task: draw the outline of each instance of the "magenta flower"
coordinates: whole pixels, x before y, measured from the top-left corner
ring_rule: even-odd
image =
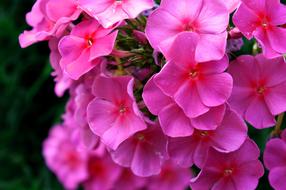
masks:
[[[69,128],[60,125],[52,128],[50,132],[49,137],[44,141],[43,148],[43,154],[47,165],[57,176],[66,189],[76,189],[80,183],[87,179],[88,175],[87,170],[86,172],[87,162],[88,156],[86,152],[80,152],[76,149],[76,145],[71,141],[71,134]]]
[[[110,148],[114,150],[124,141],[130,137],[137,132],[146,129],[146,125],[143,119],[143,117],[137,106],[135,99],[133,95],[133,85],[134,81],[132,77],[127,76],[119,77],[107,77],[102,75],[96,78],[94,82],[93,88],[94,100],[92,100],[87,109],[87,116],[89,124],[91,129],[96,135],[100,136],[103,143]]]
[[[241,146],[245,140],[247,136],[247,127],[242,119],[234,112],[228,108],[227,109],[225,115],[220,125],[214,130],[195,130],[194,134],[189,137],[171,138],[169,139],[168,148],[170,158],[182,167],[189,167],[195,164],[201,168],[205,162],[208,156],[208,152],[211,147],[215,149],[220,152],[229,152],[237,150]]]
[[[197,177],[191,180],[191,185],[190,185],[193,190],[219,190],[223,189],[230,190],[251,190],[255,189],[258,184],[259,178],[263,176],[264,172],[263,164],[258,160],[259,154],[259,149],[255,143],[251,140],[247,139],[243,145],[236,151],[227,154],[218,152],[213,149],[210,150],[208,158],[204,166],[201,171]]]
[[[163,53],[167,59],[172,58],[168,52],[171,47],[178,34],[182,32],[187,32],[197,34],[199,38],[198,46],[195,52],[195,60],[202,62],[222,59],[225,53],[227,34],[226,29],[228,24],[229,16],[227,9],[220,1],[206,0],[182,0],[174,2],[173,0],[162,0],[159,8],[152,13],[148,19],[146,30],[146,36],[154,49]]]
[[[128,19],[135,18],[142,12],[148,9],[150,9],[154,6],[153,0],[119,0],[121,1],[115,0],[79,0],[79,4],[82,9],[91,16],[98,20],[101,25],[106,28],[110,27],[114,24],[124,20],[124,19]]]
[[[269,180],[272,187],[276,190],[284,190],[286,187],[286,183],[284,178],[286,173],[286,154],[285,156],[286,148],[286,130],[284,130],[281,136],[281,139],[278,138],[272,139],[266,144],[266,148],[264,152],[264,163],[266,167],[266,168],[270,170],[269,175]]]
[[[114,161],[118,164],[124,167],[130,167],[134,174],[141,177],[145,177],[159,174],[161,170],[161,166],[168,157],[167,152],[167,138],[162,132],[158,124],[153,123],[149,123],[149,125],[147,129],[143,131],[138,132],[128,139],[121,144],[115,151],[111,151],[111,156]]]
[[[147,83],[144,88],[143,93],[143,99],[146,105],[152,114],[157,115],[162,129],[165,134],[171,137],[183,137],[193,135],[194,129],[207,130],[213,130],[217,128],[222,121],[225,113],[225,105],[218,106],[210,109],[209,111],[202,115],[198,117],[194,118],[189,118],[184,112],[176,103],[172,98],[164,94],[160,89],[154,82],[154,77],[152,77]]]
[[[83,184],[85,190],[109,190],[113,187],[120,176],[121,170],[121,168],[113,162],[108,154],[106,152],[106,154],[102,156],[98,156],[94,154],[90,154],[88,162],[87,170],[89,175],[89,177]]]
[[[188,117],[193,118],[197,117],[209,111],[212,108],[224,104],[230,96],[232,88],[232,77],[227,73],[223,73],[228,66],[228,60],[226,56],[219,61],[203,62],[199,63],[195,61],[195,52],[198,47],[197,44],[197,39],[194,34],[184,32],[186,33],[179,34],[170,51],[170,54],[172,58],[154,78],[154,81],[161,90],[167,95],[173,98],[176,103],[182,108]]]
[[[277,0],[242,0],[242,3],[235,14],[233,18],[234,23],[245,36],[246,38],[250,39],[254,36],[262,46],[264,57],[271,58],[280,56],[286,52],[285,40],[286,38],[286,29],[280,26],[286,23],[286,6],[282,4]]]
[[[176,165],[169,161],[166,161],[163,166],[160,174],[152,177],[148,178],[148,185],[146,189],[151,190],[159,190],[157,189],[164,190],[184,190],[189,184],[190,178],[194,177],[190,169],[184,168],[180,168]]]
[[[254,57],[247,55],[241,56],[231,63],[229,69],[229,73],[233,76],[234,82],[233,92],[229,101],[232,108],[234,109],[247,120],[250,124],[259,129],[269,127],[275,125],[275,116],[285,111],[286,111],[286,96],[285,92],[286,84],[286,65],[282,57],[273,59],[267,59],[261,54]]]
[[[33,7],[31,12],[26,15],[26,19],[28,23],[33,29],[29,31],[24,31],[19,37],[19,41],[22,48],[26,47],[40,41],[47,40],[52,36],[56,37],[60,37],[63,33],[66,28],[70,23],[78,18],[81,12],[77,5],[75,0],[37,0]]]
[[[63,37],[59,43],[59,50],[61,54],[62,58],[60,64],[64,71],[72,78],[76,80],[80,78],[84,74],[91,70],[97,64],[101,63],[101,57],[109,55],[112,51],[114,46],[118,31],[112,32],[115,27],[106,29],[101,26],[96,20],[89,20],[87,21],[83,21],[74,27],[71,32],[70,35]]]

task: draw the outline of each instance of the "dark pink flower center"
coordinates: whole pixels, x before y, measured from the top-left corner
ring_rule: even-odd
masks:
[[[194,32],[195,30],[195,22],[194,24],[191,20],[190,22],[190,19],[186,18],[187,19],[182,20],[182,29],[183,31],[187,31]]]
[[[93,38],[89,37],[87,40],[87,43],[90,48],[92,46],[94,42]]]
[[[120,105],[119,108],[119,113],[121,114],[125,114],[127,111],[127,107],[124,105]]]
[[[226,177],[230,176],[231,174],[232,176],[233,170],[232,168],[228,168],[224,170],[223,175]]]
[[[263,86],[259,86],[256,90],[256,92],[260,95],[264,94],[265,90],[265,87]]]
[[[192,69],[189,73],[189,77],[192,79],[196,79],[198,76],[198,72],[195,68],[193,71]]]
[[[136,135],[137,139],[140,141],[144,141],[145,140],[145,136],[141,133],[140,133]]]
[[[206,131],[200,131],[200,136],[202,137],[206,137],[210,134]]]

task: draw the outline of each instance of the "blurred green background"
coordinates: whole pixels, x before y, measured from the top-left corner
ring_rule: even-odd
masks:
[[[67,97],[61,98],[56,97],[54,93],[54,85],[53,80],[50,74],[52,70],[49,64],[49,51],[47,42],[38,43],[26,49],[21,49],[18,44],[18,36],[24,29],[28,29],[25,19],[25,15],[32,7],[34,0],[1,0],[0,3],[0,102],[0,190],[51,190],[62,189],[56,178],[47,168],[42,157],[42,142],[47,136],[49,128],[54,124],[60,121],[60,115],[64,111],[64,107]],[[261,131],[250,129],[249,133],[263,151],[265,143],[268,140],[271,129],[266,129]],[[252,52],[253,41],[246,42],[242,50],[237,54],[244,54]],[[267,179],[267,173],[260,182],[258,189],[263,190],[270,189]]]
[[[54,86],[52,77],[50,75],[52,70],[48,63],[49,55],[48,43],[44,42],[32,46],[26,49],[21,49],[18,44],[18,35],[25,29],[29,28],[25,21],[25,14],[30,10],[35,0],[1,0],[0,3],[0,100],[0,190],[49,190],[62,189],[55,178],[46,167],[41,153],[42,141],[46,138],[49,128],[59,120],[61,114],[64,110],[65,98],[60,99],[56,97],[53,90]]]

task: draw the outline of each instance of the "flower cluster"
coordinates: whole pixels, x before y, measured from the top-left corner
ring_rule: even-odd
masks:
[[[23,32],[19,37],[21,48],[41,41],[48,41],[51,52],[50,61],[55,79],[55,94],[60,97],[68,90],[69,98],[61,123],[53,127],[43,146],[43,152],[47,165],[55,174],[66,189],[76,189],[79,185],[88,190],[138,190],[143,189],[182,190],[189,186],[194,190],[254,190],[264,173],[264,168],[259,159],[260,151],[254,140],[248,137],[248,123],[258,130],[275,126],[274,134],[279,135],[284,112],[286,111],[286,64],[282,55],[286,53],[285,39],[286,7],[277,0],[162,0],[157,4],[151,0],[37,0],[31,11],[27,15],[26,19],[32,30]],[[269,140],[264,155],[265,166],[270,170],[269,180],[274,189],[286,189],[286,184],[282,178],[286,171],[285,166],[286,138],[285,131],[281,139]],[[253,51],[251,55],[236,55],[247,40],[253,39]],[[275,118],[278,114],[280,119],[277,123]]]

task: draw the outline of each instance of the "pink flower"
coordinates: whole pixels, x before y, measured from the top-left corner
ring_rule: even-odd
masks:
[[[33,7],[31,12],[26,15],[26,19],[28,23],[33,29],[29,31],[24,31],[19,37],[19,41],[22,48],[26,47],[40,41],[47,40],[52,36],[56,37],[60,37],[63,33],[66,28],[70,23],[78,18],[81,12],[78,8],[75,0],[37,0]]]
[[[151,113],[158,116],[160,124],[162,129],[165,134],[171,137],[184,137],[192,135],[195,129],[206,130],[213,130],[217,128],[222,121],[225,113],[225,105],[220,106],[212,108],[207,112],[199,117],[193,118],[189,118],[184,112],[176,103],[172,98],[165,95],[155,83],[154,80],[154,75],[147,83],[144,88],[143,93],[143,98],[144,102],[148,108]]]
[[[232,88],[232,77],[227,73],[223,73],[228,66],[228,60],[226,56],[219,61],[201,62],[195,61],[195,53],[197,46],[197,39],[194,34],[184,32],[186,33],[179,34],[171,49],[170,54],[172,58],[154,78],[154,81],[161,90],[167,95],[173,98],[176,103],[181,107],[188,117],[193,118],[197,117],[209,111],[212,108],[224,104],[230,96]]]
[[[234,112],[228,108],[222,121],[218,127],[214,130],[195,130],[194,134],[190,137],[172,138],[169,139],[168,147],[170,158],[182,167],[189,167],[195,164],[201,168],[205,162],[208,156],[208,152],[211,147],[215,149],[220,152],[229,152],[237,150],[241,146],[245,140],[247,136],[247,127],[242,119]]]
[[[63,37],[59,43],[59,50],[61,54],[62,58],[60,63],[63,70],[67,72],[71,78],[76,80],[84,74],[91,70],[95,65],[100,63],[102,59],[100,58],[103,56],[107,56],[112,52],[115,42],[118,31],[112,32],[114,28],[107,28],[109,29],[102,28],[98,22],[94,20],[89,20],[87,21],[83,21],[74,27],[71,32],[70,35]]]
[[[284,177],[286,173],[286,153],[285,155],[286,149],[286,130],[284,130],[281,136],[283,138],[279,139],[279,138],[272,139],[266,144],[266,148],[264,152],[264,163],[266,167],[266,168],[270,170],[269,175],[269,180],[272,187],[276,190],[282,190],[286,189],[286,183]]]
[[[58,41],[60,41],[56,38],[53,38],[49,40],[49,46],[51,51],[50,56],[50,61],[52,68],[53,66],[54,71],[52,74],[55,78],[54,80],[56,84],[55,87],[55,92],[58,97],[62,97],[67,89],[69,89],[73,82],[73,80],[64,72],[60,66],[60,62],[61,56],[58,50]]]
[[[236,151],[227,154],[218,152],[213,149],[210,150],[208,158],[206,163],[197,177],[191,180],[191,185],[190,185],[193,190],[204,190],[208,189],[213,190],[219,190],[223,189],[230,190],[251,190],[255,189],[258,184],[259,178],[263,176],[264,172],[263,166],[258,159],[259,155],[259,150],[256,144],[252,140],[247,139],[243,145]]]
[[[234,86],[232,94],[229,100],[231,107],[244,117],[250,124],[259,129],[269,127],[275,125],[275,116],[285,111],[286,111],[286,96],[285,92],[286,86],[286,65],[282,57],[274,59],[267,59],[261,54],[254,56],[256,57],[247,55],[238,57],[237,59],[230,64],[229,73],[233,76],[234,82]]]
[[[286,5],[281,4],[279,0],[242,0],[242,3],[233,18],[233,22],[240,30],[244,34],[246,38],[250,39],[254,36],[262,46],[263,50],[263,54],[268,58],[278,57],[282,54],[286,53],[285,38],[286,40],[286,29],[280,26],[286,23]]]
[[[100,24],[104,26],[106,28],[110,27],[114,24],[124,20],[124,19],[128,19],[135,18],[143,11],[149,9],[150,9],[154,6],[153,0],[119,0],[121,1],[115,0],[79,0],[79,4],[82,9],[91,16],[98,20]]]
[[[139,177],[133,174],[131,170],[126,168],[124,169],[122,168],[120,175],[116,182],[114,184],[114,188],[113,186],[112,190],[140,190],[144,189],[145,186],[147,186],[147,180],[148,178]]]
[[[227,9],[220,1],[206,0],[182,0],[174,2],[173,0],[162,0],[159,8],[152,13],[148,19],[146,30],[146,35],[153,48],[158,51],[162,51],[162,52],[168,60],[173,57],[168,53],[171,47],[178,34],[182,32],[195,33],[199,38],[198,46],[195,52],[195,60],[202,62],[213,60],[219,60],[224,56],[226,44],[227,34],[226,29],[228,24],[229,16]]]
[[[78,185],[82,182],[87,179],[88,175],[86,170],[87,164],[87,156],[88,156],[86,152],[79,152],[76,148],[75,144],[73,144],[70,137],[71,134],[69,128],[60,125],[52,128],[50,132],[49,136],[45,141],[43,145],[43,154],[45,158],[46,163],[51,170],[57,175],[58,179],[62,182],[66,189],[76,189]]]
[[[193,178],[193,176],[190,169],[186,168],[180,168],[176,165],[169,161],[165,162],[159,175],[150,177],[148,180],[148,190],[159,190],[157,189],[164,190],[184,190],[189,185],[189,181],[192,176]]]
[[[113,162],[108,154],[102,155],[104,156],[100,156],[93,154],[91,154],[88,161],[87,172],[88,170],[89,177],[84,183],[83,185],[85,190],[110,190],[115,184],[119,177],[121,172],[121,168]]]
[[[138,176],[143,177],[151,176],[152,175],[156,175],[160,173],[163,162],[168,158],[167,151],[167,138],[162,132],[160,128],[157,124],[150,123],[147,129],[143,131],[138,132],[128,139],[121,144],[115,151],[111,151],[111,155],[113,160],[118,164],[124,167],[130,167],[133,173]]]
[[[93,92],[95,99],[91,101],[87,109],[87,116],[89,124],[91,129],[96,135],[100,136],[103,143],[107,145],[110,149],[115,149],[124,141],[130,137],[137,132],[146,129],[146,125],[143,119],[142,115],[137,106],[135,99],[133,95],[133,87],[134,79],[128,76],[116,77],[107,77],[102,75],[96,78],[94,82],[93,88]]]

